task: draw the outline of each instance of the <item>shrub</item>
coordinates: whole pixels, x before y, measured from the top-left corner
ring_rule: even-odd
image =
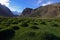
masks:
[[[6,27],[7,25],[7,27],[11,25],[9,24],[5,24]]]
[[[60,40],[60,37],[57,37],[56,35],[48,33],[46,33],[43,35],[43,39],[46,40]]]
[[[39,25],[36,23],[34,23],[34,25]]]
[[[12,39],[15,34],[15,31],[11,30],[12,29],[8,29],[6,30],[0,31],[0,40],[11,40],[11,37]]]
[[[14,22],[11,24],[18,24],[18,22]]]
[[[54,24],[51,26],[55,27],[59,27],[59,25],[58,24]]]
[[[12,27],[13,30],[16,30],[21,29],[17,26]]]
[[[46,22],[41,22],[41,24],[46,25]]]
[[[30,37],[34,37],[36,35],[35,32],[28,32],[28,36]]]
[[[30,23],[30,20],[25,21],[28,23]]]
[[[3,22],[0,24],[7,27],[10,26],[10,23],[8,22]]]
[[[1,27],[0,29],[2,29]]]
[[[40,28],[35,25],[30,28],[34,29],[38,29]]]
[[[22,22],[26,20],[23,19],[19,19],[18,22]]]
[[[48,20],[48,22],[51,22],[53,20]]]
[[[21,26],[24,27],[28,27],[28,24],[26,23],[22,23]]]
[[[1,21],[0,23],[1,25]]]
[[[0,23],[1,22],[4,20],[0,19]]]

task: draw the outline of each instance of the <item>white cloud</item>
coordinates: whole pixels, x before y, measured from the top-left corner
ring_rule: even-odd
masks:
[[[52,0],[48,0],[46,1],[48,2],[44,3],[45,0],[37,0],[37,3],[36,3],[39,7],[39,5],[44,6],[54,3],[53,2]]]
[[[37,0],[37,3],[35,4],[39,5],[42,1],[43,0]]]
[[[42,0],[38,0],[37,3],[38,4],[39,4],[43,1]]]
[[[42,4],[42,6],[46,6],[47,5],[52,4],[52,2],[50,0],[49,2]]]
[[[0,0],[0,2],[3,6],[4,5],[8,7],[9,5],[9,1],[11,0]]]
[[[9,6],[11,5],[10,2],[12,1],[8,0],[0,0],[0,3],[3,5],[7,6],[11,11],[20,11],[18,10],[19,8],[19,7],[12,5],[14,6]],[[14,0],[14,1],[15,1],[16,0]]]

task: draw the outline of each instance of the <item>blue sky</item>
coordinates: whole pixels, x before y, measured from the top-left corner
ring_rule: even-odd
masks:
[[[39,7],[39,6],[43,6],[54,3],[60,3],[60,0],[3,0],[5,1],[1,0],[0,1],[0,3],[7,6],[10,10],[15,11],[22,12],[24,10],[22,9],[29,8],[34,8],[32,9]]]

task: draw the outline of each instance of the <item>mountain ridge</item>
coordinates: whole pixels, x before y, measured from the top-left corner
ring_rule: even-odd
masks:
[[[60,17],[59,15],[60,15],[60,3],[50,4],[51,5],[41,6],[37,8],[32,10],[32,11],[30,11],[30,14],[28,14],[28,11],[27,14],[23,12],[27,10],[23,10],[22,14],[23,16],[27,17],[27,16],[24,16],[28,14],[28,17],[49,17],[49,18],[52,18],[52,17]],[[24,14],[26,14],[24,15]]]
[[[0,4],[0,16],[9,17],[13,17],[14,16],[10,9],[9,8],[5,6]]]

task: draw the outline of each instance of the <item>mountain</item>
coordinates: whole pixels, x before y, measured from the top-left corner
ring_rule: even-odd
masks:
[[[19,15],[20,13],[17,11],[13,11],[11,12],[15,15]]]
[[[55,3],[57,4],[52,4],[44,6],[41,6],[37,8],[32,10],[31,10],[29,13],[27,9],[23,9],[25,10],[21,13],[24,14],[24,16],[33,17],[49,17],[47,18],[52,17],[50,18],[55,17],[60,17],[60,3]],[[26,12],[26,10],[27,10],[27,11]]]
[[[17,17],[21,14],[17,11],[12,11],[12,12],[14,15],[14,17]]]
[[[29,16],[30,15],[32,10],[34,9],[31,8],[25,8],[20,16]]]
[[[0,16],[9,17],[13,17],[14,16],[12,12],[11,13],[10,9],[5,6],[0,4]]]

